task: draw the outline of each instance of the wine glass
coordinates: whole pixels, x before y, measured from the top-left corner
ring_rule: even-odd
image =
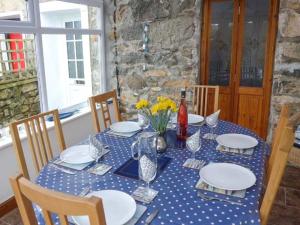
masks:
[[[147,116],[146,117],[143,113],[139,112],[138,115],[138,123],[142,130],[143,130],[149,127],[150,123],[150,122]]]
[[[218,123],[218,119],[213,117],[207,117],[206,119],[206,123],[210,129],[210,133],[207,134],[207,138],[213,140],[215,140],[217,136],[218,135],[214,134],[214,129],[217,127]]]
[[[95,136],[91,135],[89,135],[89,153],[91,157],[95,160],[95,164],[97,164],[99,160],[102,156],[104,151],[104,146],[97,140]]]

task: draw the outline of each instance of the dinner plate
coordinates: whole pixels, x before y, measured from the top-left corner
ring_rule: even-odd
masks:
[[[202,116],[195,114],[188,114],[188,124],[196,124],[200,123],[204,121],[204,118]],[[172,123],[177,123],[177,116],[176,116],[172,118]]]
[[[256,183],[256,177],[251,170],[236,164],[228,163],[210,163],[202,168],[200,171],[200,176],[207,184],[220,189],[235,191],[239,190],[243,190],[248,188],[252,186]]]
[[[69,148],[68,148],[61,153],[60,156],[61,161],[71,164],[81,164],[91,162],[95,160],[89,155],[89,145],[77,145]]]
[[[233,133],[231,133],[227,134],[219,135],[216,139],[217,143],[226,147],[240,149],[245,149],[254,148],[258,143],[258,141],[254,138],[250,136],[241,134]]]
[[[110,127],[110,129],[115,132],[122,133],[127,133],[139,131],[141,129],[137,122],[129,121],[121,121],[123,122],[119,122],[113,123]]]
[[[95,196],[101,198],[103,202],[104,211],[107,225],[121,225],[127,223],[134,215],[136,211],[136,203],[134,199],[129,195],[126,193],[120,191],[112,190],[103,190],[99,191],[96,191],[91,193],[86,196],[88,197]],[[73,217],[74,222],[78,225],[90,225],[89,220],[87,216],[76,216],[78,217]]]

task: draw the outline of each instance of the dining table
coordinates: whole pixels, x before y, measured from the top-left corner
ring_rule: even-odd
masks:
[[[184,162],[191,157],[191,152],[187,150],[184,142],[176,140],[176,130],[171,129],[166,132],[170,134],[166,139],[168,144],[167,150],[163,153],[159,154],[158,157],[166,156],[171,158],[170,162],[151,184],[151,188],[158,191],[158,194],[150,204],[138,203],[147,207],[146,211],[136,224],[145,224],[145,220],[153,211],[158,210],[159,212],[152,222],[153,225],[184,224],[224,225],[229,224],[260,224],[260,216],[259,212],[260,202],[263,192],[263,184],[265,172],[265,165],[269,147],[266,142],[250,130],[236,124],[229,122],[220,120],[215,131],[217,135],[232,133],[237,133],[252,136],[258,140],[258,144],[254,149],[253,155],[248,156],[236,154],[230,154],[222,152],[216,150],[217,144],[216,140],[202,139],[202,143],[200,151],[196,153],[196,158],[203,161],[207,164],[214,162],[229,162],[249,168],[256,175],[256,180],[255,185],[247,189],[244,198],[240,198],[216,193],[208,191],[201,191],[204,195],[222,199],[229,201],[222,201],[211,199],[201,198],[198,194],[199,190],[194,187],[199,179],[199,170],[183,167]],[[131,145],[137,138],[138,134],[131,137],[121,137],[109,134],[109,129],[107,129],[102,132],[96,134],[97,139],[109,147],[110,152],[102,158],[101,162],[113,167],[104,175],[98,175],[88,172],[89,167],[74,174],[68,174],[47,165],[41,170],[35,182],[45,188],[77,196],[81,193],[84,188],[88,186],[94,191],[103,190],[118,190],[130,194],[138,187],[144,184],[142,181],[120,176],[113,173],[125,162],[131,158]],[[210,131],[209,127],[205,124],[201,126],[195,125],[188,125],[188,134],[190,135],[200,130],[202,136]],[[39,224],[44,224],[42,215],[36,209],[36,212]],[[230,201],[238,202],[240,204],[232,204],[229,202]],[[85,143],[84,139],[81,143]]]

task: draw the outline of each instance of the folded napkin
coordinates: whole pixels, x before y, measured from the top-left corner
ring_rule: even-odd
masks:
[[[201,144],[200,135],[200,128],[196,133],[191,136],[187,138],[186,143],[187,147],[192,151],[194,152],[199,148]]]
[[[215,193],[227,195],[242,198],[244,198],[246,193],[246,190],[233,191],[221,189],[211,186],[206,183],[200,178],[197,183],[195,187],[198,189],[206,191],[214,192]]]
[[[217,121],[220,113],[220,110],[217,111],[206,117],[206,120],[205,118],[206,123],[211,124],[216,124]]]
[[[249,156],[253,155],[254,151],[254,148],[247,149],[243,149],[231,148],[220,145],[219,144],[216,148],[216,150],[226,152],[238,154],[250,155]]]

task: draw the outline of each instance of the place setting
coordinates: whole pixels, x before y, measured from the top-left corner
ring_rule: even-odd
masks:
[[[95,165],[89,168],[87,172],[93,173],[97,175],[103,175],[111,169],[111,166],[107,165],[103,163],[99,163],[99,160],[110,151],[107,146],[100,142],[94,135],[90,135],[88,140],[90,144],[78,145],[72,146],[63,151],[58,158],[53,161],[50,166],[65,173],[72,175],[76,174],[76,172],[81,171],[85,169],[94,163]]]
[[[217,201],[226,202],[231,204],[242,205],[241,199],[245,198],[247,189],[251,188],[252,186],[256,184],[256,176],[250,169],[234,163],[218,162],[212,162],[205,166],[200,169],[199,174],[200,177],[195,186],[198,191],[197,195],[204,200],[213,201]],[[233,196],[233,199],[228,198]]]
[[[248,135],[241,134],[235,133],[226,133],[228,134],[224,134],[217,136],[216,140],[218,144],[216,148],[216,150],[221,152],[225,154],[238,155],[246,157],[250,157],[253,155],[255,148],[258,144],[258,142],[255,138]]]
[[[134,121],[123,121],[119,122],[112,123],[109,129],[104,133],[107,135],[111,135],[111,136],[127,138],[131,137],[135,135],[142,130],[142,129],[139,123]]]

